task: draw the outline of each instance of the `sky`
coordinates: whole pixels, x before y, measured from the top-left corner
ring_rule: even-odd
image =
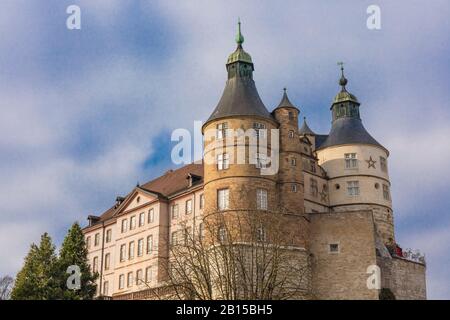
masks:
[[[139,182],[143,183],[174,167],[170,160],[171,132],[178,127],[193,131],[194,121],[207,119],[219,100],[226,81],[225,59],[235,48],[236,21],[241,18],[245,50],[251,54],[255,65],[254,78],[261,97],[267,108],[271,111],[280,101],[283,87],[287,87],[290,99],[308,119],[309,126],[317,133],[329,133],[331,119],[330,104],[338,90],[339,69],[336,61],[344,61],[349,91],[356,95],[361,103],[361,115],[366,129],[390,151],[389,164],[397,242],[404,248],[416,248],[425,253],[427,261],[427,294],[431,299],[450,299],[450,142],[450,42],[450,4],[449,0],[417,1],[358,0],[348,1],[248,1],[40,0],[1,0],[0,9],[0,275],[14,275],[20,268],[31,243],[38,242],[42,233],[49,232],[58,246],[72,222],[78,221],[84,225],[89,214],[100,214],[112,205],[116,196],[126,194]],[[377,4],[381,10],[381,30],[369,30],[366,25],[368,5]],[[68,30],[66,7],[75,4],[81,8],[81,30]]]

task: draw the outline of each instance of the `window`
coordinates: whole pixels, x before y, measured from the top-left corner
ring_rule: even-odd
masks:
[[[122,244],[120,248],[120,260],[121,262],[125,261],[126,249],[126,245],[124,244]]]
[[[296,184],[292,184],[291,187],[291,191],[293,192],[297,192],[297,185]]]
[[[385,200],[390,200],[390,195],[389,186],[385,184],[383,184],[383,196]]]
[[[153,249],[153,237],[154,236],[151,235],[147,236],[147,254],[148,254],[152,253]]]
[[[94,246],[98,246],[100,241],[100,234],[98,233],[95,234],[94,242]]]
[[[92,268],[92,272],[95,273],[98,271],[98,257],[94,257],[93,260]]]
[[[225,210],[229,208],[229,189],[222,189],[217,191],[218,200],[218,210]]]
[[[294,138],[294,132],[295,131],[291,130],[289,132],[289,138]]]
[[[146,270],[145,280],[148,284],[152,279],[152,267],[147,267]]]
[[[134,259],[134,250],[135,248],[134,241],[131,241],[129,244],[128,258],[129,260]]]
[[[136,285],[142,284],[143,282],[143,277],[142,279],[143,274],[142,269],[140,269],[136,271]]]
[[[347,189],[348,195],[352,196],[356,196],[359,195],[359,181],[351,181],[347,182]]]
[[[353,169],[358,167],[357,158],[357,157],[356,153],[347,153],[344,155],[345,159],[345,168],[348,169]]]
[[[154,210],[152,207],[150,210],[149,208],[148,217],[148,223],[153,223],[154,221]]]
[[[138,240],[138,244],[137,253],[138,256],[142,256],[143,255],[144,243],[144,239],[142,238]]]
[[[253,126],[254,131],[255,129],[255,134],[257,138],[262,137],[260,138],[265,138],[266,136],[266,125],[262,123],[254,123]]]
[[[382,157],[380,157],[380,165],[381,169],[383,172],[387,172],[387,162],[386,158]]]
[[[185,210],[186,214],[190,214],[192,211],[192,200],[190,199],[186,201],[185,206]]]
[[[316,179],[311,178],[310,181],[310,189],[311,195],[313,195],[315,197],[319,196],[318,195],[318,184]]]
[[[106,243],[107,243],[111,242],[112,238],[112,229],[108,229],[106,232]]]
[[[129,272],[127,278],[127,286],[130,287],[133,285],[133,272]]]
[[[106,280],[103,284],[103,295],[108,296],[109,292],[109,282],[107,281]]]
[[[89,235],[86,239],[86,245],[87,249],[90,249],[91,245],[91,238]]]
[[[263,226],[259,226],[261,227],[257,228],[256,233],[256,237],[257,239],[255,240],[262,242],[266,241],[266,231],[264,227]]]
[[[316,164],[314,160],[310,160],[310,169],[312,173],[316,173]]]
[[[106,254],[105,255],[105,270],[109,270],[110,266],[110,254],[108,253]]]
[[[217,155],[217,169],[220,170],[224,170],[229,168],[229,154],[225,153]]]
[[[199,239],[202,240],[204,235],[204,227],[203,223],[200,223],[199,226]]]
[[[291,166],[296,166],[296,158],[292,158],[291,161]]]
[[[136,228],[136,216],[132,216],[130,219],[130,230],[132,230]]]
[[[123,220],[122,221],[121,228],[121,232],[123,233],[127,231],[128,225],[128,221],[129,220],[125,219]]]
[[[144,225],[145,221],[145,214],[143,211],[141,214],[140,212],[139,219],[139,227],[142,227]]]
[[[335,243],[331,243],[333,244],[329,244],[329,253],[339,253],[339,244]]]
[[[226,132],[228,128],[228,124],[225,122],[226,123],[221,123],[216,126],[216,138],[218,139],[222,139],[226,137]]]
[[[257,153],[256,156],[256,168],[262,169],[260,168],[266,168],[266,167],[268,163],[267,156],[263,154]]]
[[[171,244],[174,245],[178,245],[179,243],[179,239],[180,241],[179,233],[178,231],[174,231],[173,233],[172,231],[171,238]]]
[[[257,209],[262,210],[267,210],[267,190],[263,189],[258,189],[256,190],[257,200]]]
[[[120,274],[122,275],[119,275],[119,289],[124,289],[124,274]]]
[[[177,219],[178,217],[178,204],[174,204],[173,206],[172,204],[171,211],[171,215],[172,219]]]
[[[220,242],[224,242],[226,239],[226,231],[225,227],[221,226],[220,228],[219,226],[218,233],[218,241]]]
[[[291,110],[290,112],[289,110],[288,115],[289,120],[293,120],[294,118],[294,114]]]
[[[185,244],[189,243],[192,239],[192,227],[189,226],[185,228],[184,233],[184,242]]]
[[[201,194],[200,197],[199,201],[200,209],[203,209],[205,204],[204,194]]]

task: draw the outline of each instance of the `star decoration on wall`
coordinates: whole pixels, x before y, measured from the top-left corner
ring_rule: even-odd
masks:
[[[376,169],[375,164],[377,161],[373,160],[371,155],[368,161],[367,159],[366,161],[368,164],[368,168],[374,167],[372,168]]]
[[[323,192],[320,192],[321,200],[322,201],[326,202],[327,200],[327,193],[325,191],[321,191]]]

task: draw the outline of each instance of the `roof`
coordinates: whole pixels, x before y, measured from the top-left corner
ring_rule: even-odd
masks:
[[[254,80],[250,78],[234,77],[227,80],[225,88],[221,98],[218,104],[204,125],[204,128],[208,122],[222,118],[233,116],[255,116],[265,118],[275,122],[275,120],[264,105],[257,91]]]
[[[356,103],[359,104],[358,100],[355,95],[352,94],[343,88],[343,90],[338,93],[335,97],[332,104],[334,104],[346,101],[351,101]]]
[[[367,131],[364,127],[361,120],[357,118],[344,117],[335,120],[332,125],[331,131],[326,139],[317,149],[322,149],[328,147],[347,144],[365,144],[377,146],[385,149],[382,145],[375,140]]]
[[[160,195],[164,197],[168,197],[189,188],[189,182],[187,178],[189,174],[203,178],[203,164],[193,163],[175,170],[170,170],[161,176],[142,185],[137,188]],[[99,222],[105,221],[113,217],[119,208],[120,206],[114,205],[103,213],[100,216]],[[131,194],[130,192],[125,198],[129,197]]]
[[[293,105],[289,99],[287,93],[286,88],[283,88],[284,92],[282,98],[282,99],[279,104],[274,110],[285,107],[286,108],[294,108],[298,110],[298,108]]]
[[[315,135],[315,133],[311,130],[307,124],[306,119],[306,117],[304,117],[303,125],[302,126],[299,130],[299,134],[302,135]]]

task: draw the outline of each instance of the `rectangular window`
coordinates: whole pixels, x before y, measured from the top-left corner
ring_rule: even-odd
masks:
[[[122,244],[120,248],[120,260],[121,262],[125,261],[126,251],[126,244]]]
[[[266,125],[262,123],[254,123],[253,126],[254,131],[255,129],[255,134],[257,138],[262,137],[260,138],[265,138],[266,136]]]
[[[297,161],[296,163],[296,158],[292,158],[291,161],[291,166],[296,166],[296,165]]]
[[[95,234],[94,242],[94,246],[98,246],[100,242],[100,234],[98,233]]]
[[[331,243],[333,244],[329,244],[329,253],[339,253],[339,244],[335,243]]]
[[[123,233],[127,231],[128,224],[128,220],[127,219],[123,219],[125,220],[122,220],[121,227],[121,232]]]
[[[150,210],[149,208],[148,217],[148,223],[153,223],[154,221],[154,210],[152,207]]]
[[[346,153],[345,155],[344,153],[345,161],[345,168],[348,169],[353,169],[358,167],[357,158],[357,154],[355,153]]]
[[[119,275],[119,289],[124,289],[124,274],[120,274],[122,275]]]
[[[204,227],[203,223],[200,223],[199,226],[199,239],[201,240],[203,239],[204,231]]]
[[[387,172],[387,162],[386,158],[382,157],[380,157],[380,165],[381,169],[383,172]]]
[[[217,169],[220,170],[224,170],[229,168],[229,154],[225,153],[217,155]]]
[[[178,217],[178,204],[174,204],[173,206],[172,204],[171,211],[171,215],[172,219],[177,219]]]
[[[192,200],[190,199],[186,201],[185,206],[185,210],[186,214],[190,214],[192,211]]]
[[[105,255],[105,270],[109,270],[110,266],[110,254],[108,253],[106,254]]]
[[[143,255],[144,243],[144,239],[142,238],[143,239],[139,239],[138,242],[137,254],[139,257]]]
[[[291,130],[289,132],[289,136],[288,134],[289,138],[292,138],[290,139],[294,138],[294,132],[295,131]]]
[[[112,229],[108,229],[106,232],[106,243],[107,243],[111,242],[112,238]]]
[[[350,181],[348,182],[347,183],[347,189],[348,195],[353,196],[358,196],[360,192],[359,189],[359,181]]]
[[[91,245],[91,238],[89,235],[86,239],[86,245],[87,249],[90,249]]]
[[[142,269],[140,269],[136,271],[136,285],[139,285],[143,283],[143,277],[142,279],[143,274],[142,273]]]
[[[383,196],[385,200],[390,200],[390,195],[389,186],[385,184],[383,184]]]
[[[148,283],[151,282],[152,278],[152,267],[147,267],[146,269],[146,273],[145,278],[146,276],[145,280],[147,284]]]
[[[185,244],[189,243],[192,239],[192,227],[188,226],[190,227],[186,227],[184,231],[184,244]]]
[[[136,228],[136,216],[132,216],[130,219],[130,230],[132,230]]]
[[[268,163],[267,156],[263,154],[257,153],[256,156],[256,168],[262,169],[266,168]]]
[[[218,199],[217,198],[218,204],[218,210],[225,210],[229,208],[229,189],[221,189],[217,191],[217,195]]]
[[[257,209],[260,210],[267,210],[268,199],[267,198],[267,190],[263,189],[258,189],[256,190],[257,200]]]
[[[293,192],[297,192],[297,185],[296,184],[292,184],[291,187],[291,191]]]
[[[107,281],[106,280],[103,284],[103,295],[108,296],[109,292],[109,282]]]
[[[147,236],[147,254],[148,254],[152,253],[153,249],[153,237],[154,236],[151,235]]]
[[[92,272],[95,273],[98,271],[98,257],[94,257],[93,259]]]
[[[179,233],[178,231],[174,231],[173,233],[172,231],[171,238],[171,245],[178,245],[179,243]]]
[[[221,226],[223,227],[219,227],[218,232],[218,240],[219,242],[223,242],[226,241],[226,231],[225,227]]]
[[[131,241],[129,244],[128,258],[129,260],[134,259],[134,252],[135,248],[134,241]]]
[[[291,110],[290,112],[289,110],[288,115],[289,120],[293,120],[294,118],[294,114]]]
[[[221,139],[226,138],[227,134],[228,125],[226,122],[224,123],[217,124],[216,129],[216,137],[217,139]]]
[[[312,196],[317,197],[318,195],[318,185],[317,180],[316,180],[312,178],[310,180],[310,191]]]
[[[200,197],[199,201],[200,209],[203,209],[204,207],[205,202],[204,195],[205,194],[201,194]]]
[[[133,285],[133,272],[129,272],[127,278],[127,286],[130,287]]]
[[[143,211],[141,214],[140,212],[139,219],[139,227],[142,227],[144,225],[145,221],[145,214]]]
[[[316,173],[316,164],[314,160],[310,160],[310,169],[312,173]]]
[[[266,231],[264,227],[262,226],[257,229],[256,238],[257,238],[256,240],[260,242],[265,242],[266,240]]]

